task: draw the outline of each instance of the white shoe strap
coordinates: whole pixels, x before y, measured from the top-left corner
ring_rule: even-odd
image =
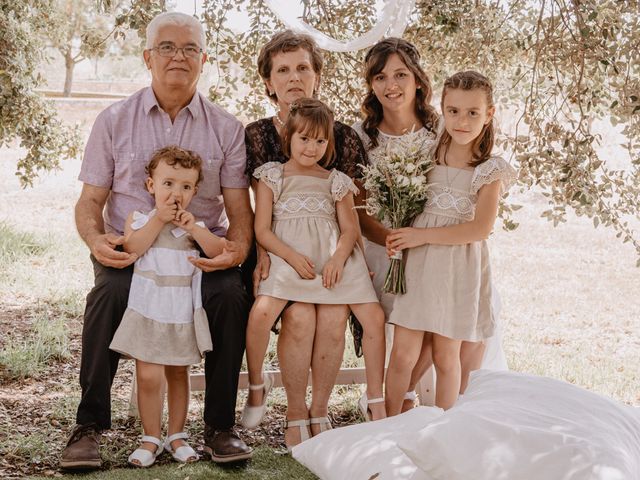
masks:
[[[185,432],[179,432],[169,436],[166,440],[166,443],[169,444],[175,440],[186,439],[188,438],[188,434]]]
[[[383,403],[386,400],[382,397],[380,397],[378,398],[368,399],[367,402],[369,404]]]
[[[248,387],[249,390],[259,390],[264,389],[265,385],[264,381],[263,383],[262,383],[258,385],[251,385],[251,383]]]
[[[404,399],[407,400],[414,400],[414,402],[417,398],[417,394],[415,391],[405,392]]]
[[[153,436],[143,435],[141,441],[144,442],[152,443],[159,447],[163,445],[162,441],[158,438]]]

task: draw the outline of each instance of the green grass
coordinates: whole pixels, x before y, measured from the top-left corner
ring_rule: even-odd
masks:
[[[51,316],[49,310],[45,310],[36,314],[34,321],[31,335],[25,338],[18,338],[10,337],[5,340],[5,344],[0,352],[0,369],[4,370],[4,376],[13,379],[23,378],[35,376],[42,371],[43,367],[52,362],[62,361],[70,357],[69,342],[67,335],[64,316]]]
[[[21,259],[43,254],[51,244],[44,242],[32,233],[18,231],[6,222],[0,222],[0,266],[5,267],[9,264],[17,261]]]
[[[318,478],[291,457],[266,447],[260,447],[255,450],[253,459],[247,462],[228,466],[221,466],[205,460],[186,465],[180,465],[173,463],[169,465],[156,466],[144,469],[129,468],[78,474],[65,474],[63,478],[89,480],[154,480],[158,479],[195,480],[221,480],[232,479],[255,480],[280,480],[284,479],[301,480],[310,480]]]

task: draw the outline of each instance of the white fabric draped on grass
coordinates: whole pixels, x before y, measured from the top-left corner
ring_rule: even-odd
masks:
[[[265,0],[266,4],[287,27],[297,32],[306,34],[312,37],[320,48],[329,51],[343,52],[359,50],[371,46],[385,36],[401,37],[408,23],[409,17],[415,6],[415,0],[384,0],[384,4],[376,23],[368,32],[356,38],[346,41],[339,41],[319,31],[296,16],[296,10],[292,9],[290,0]]]

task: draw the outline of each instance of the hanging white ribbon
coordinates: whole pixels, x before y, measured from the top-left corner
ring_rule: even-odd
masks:
[[[359,50],[371,46],[385,36],[401,37],[408,23],[409,17],[415,6],[415,0],[384,0],[384,4],[376,23],[371,30],[356,38],[346,41],[339,41],[327,35],[306,23],[296,16],[296,11],[291,8],[291,0],[265,0],[266,4],[277,17],[290,29],[300,33],[304,33],[312,37],[320,48],[329,51],[343,52]]]

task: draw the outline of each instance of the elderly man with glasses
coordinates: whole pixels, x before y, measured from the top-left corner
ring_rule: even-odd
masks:
[[[111,427],[110,391],[120,356],[108,347],[126,309],[135,256],[122,250],[124,225],[127,215],[134,210],[150,211],[154,201],[144,187],[145,166],[154,151],[170,144],[197,152],[203,160],[204,179],[190,206],[191,212],[216,234],[227,237],[229,248],[213,259],[202,259],[195,261],[203,271],[202,286],[203,305],[207,313],[214,349],[205,356],[205,448],[215,462],[231,462],[251,458],[252,450],[234,432],[238,377],[245,345],[245,333],[250,300],[242,281],[240,265],[246,258],[252,239],[252,215],[245,172],[244,129],[238,120],[206,99],[196,88],[206,57],[204,31],[196,18],[180,13],[163,13],[154,18],[148,27],[144,61],[152,76],[151,86],[137,92],[127,99],[110,106],[97,117],[86,147],[80,175],[83,188],[75,210],[78,232],[90,249],[96,283],[87,297],[83,328],[80,379],[82,395],[77,414],[77,423],[62,454],[61,467],[69,469],[100,468],[99,442],[102,431]]]

